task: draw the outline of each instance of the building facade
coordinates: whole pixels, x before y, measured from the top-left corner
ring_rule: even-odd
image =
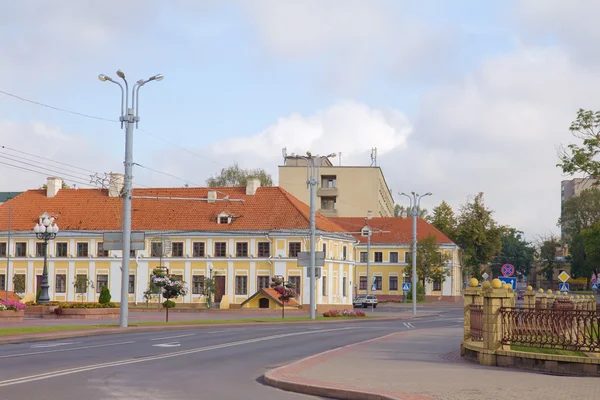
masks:
[[[296,263],[298,252],[309,251],[309,208],[280,187],[260,187],[259,180],[251,180],[246,188],[199,188],[133,189],[132,231],[145,233],[144,250],[132,251],[128,284],[129,303],[141,303],[153,269],[162,265],[187,283],[190,292],[176,302],[204,305],[206,301],[202,288],[207,277],[215,278],[217,287],[215,300],[223,308],[236,308],[260,289],[269,286],[271,276],[280,275],[295,284],[300,295],[297,300],[300,305],[310,304],[307,270]],[[14,290],[12,277],[18,276],[25,281],[25,300],[33,300],[40,285],[43,268],[43,243],[35,238],[33,228],[44,211],[53,216],[60,229],[57,237],[48,244],[49,293],[52,301],[97,301],[102,287],[107,285],[115,302],[120,302],[122,251],[104,249],[103,235],[108,232],[120,232],[122,223],[122,200],[119,196],[123,182],[122,174],[112,174],[109,189],[63,189],[61,178],[48,178],[47,190],[30,190],[0,205],[0,290]],[[330,250],[317,285],[317,305],[349,305],[352,301],[355,238],[335,223],[317,214],[317,246],[327,246]],[[76,293],[74,284],[78,276],[86,276],[92,283],[85,293]],[[7,229],[9,204],[12,209],[12,234],[9,244]]]
[[[321,157],[316,160],[318,169],[317,210],[323,215],[329,217],[363,217],[367,215],[368,211],[372,211],[374,216],[383,217],[392,217],[394,213],[394,201],[380,166],[334,166],[327,157]],[[279,167],[279,185],[294,196],[306,204],[310,203],[310,191],[306,184],[307,176],[306,160],[290,157],[285,157],[285,164]]]

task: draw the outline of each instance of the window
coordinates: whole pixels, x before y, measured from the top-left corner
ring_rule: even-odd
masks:
[[[301,277],[299,276],[291,276],[288,278],[289,284],[290,282],[293,286],[294,284],[294,289],[299,295],[301,292]]]
[[[397,291],[398,289],[398,276],[390,276],[389,279],[389,290],[392,291]]]
[[[203,242],[194,242],[193,245],[193,257],[204,257],[205,255],[205,243]]]
[[[360,252],[360,262],[362,263],[366,263],[368,258],[367,257],[367,252]]]
[[[404,259],[405,263],[411,264],[412,256],[411,252],[407,251],[404,254]]]
[[[0,274],[0,290],[6,290],[6,275],[4,274]]]
[[[322,294],[323,296],[327,296],[327,278],[326,276],[322,276]]]
[[[405,277],[404,275],[403,282],[404,283],[411,283],[411,278],[412,280],[411,275],[410,277],[407,273]]]
[[[367,288],[367,277],[365,276],[360,276],[359,283],[359,290],[366,290]]]
[[[135,292],[135,275],[129,275],[128,284],[128,294],[134,294]]]
[[[217,257],[226,257],[226,242],[215,242],[214,245],[214,256]]]
[[[89,244],[87,243],[77,243],[77,257],[87,257],[89,253],[88,248],[89,250]]]
[[[103,274],[101,275],[97,275],[96,278],[96,293],[100,293],[102,288],[104,287],[108,287],[108,275]]]
[[[236,257],[248,257],[248,243],[246,242],[240,242],[236,243]]]
[[[172,256],[175,257],[183,257],[184,255],[184,249],[183,242],[172,242]]]
[[[374,262],[379,263],[383,262],[383,253],[381,252],[375,252],[374,255]]]
[[[135,258],[136,256],[136,250],[130,250],[130,258]]]
[[[321,187],[324,188],[329,188],[331,189],[336,188],[336,176],[327,176],[323,175],[322,178]]]
[[[193,275],[192,278],[192,294],[204,295],[204,285],[205,279],[204,275]]]
[[[299,242],[290,242],[288,245],[288,256],[291,258],[295,258],[297,257],[299,252],[301,252],[301,243]]]
[[[247,295],[247,276],[236,276],[236,283],[235,294],[238,295]]]
[[[57,274],[55,277],[55,292],[58,293],[66,293],[66,274]]]
[[[335,210],[336,208],[336,197],[321,197],[321,209],[326,210]]]
[[[172,274],[171,277],[172,280],[176,280],[182,282],[183,282],[183,275]]]
[[[342,260],[346,260],[347,258],[347,246],[343,246],[342,251]]]
[[[0,242],[0,257],[6,257],[7,253],[7,243],[5,242]]]
[[[325,243],[323,243],[323,248],[322,250],[324,254],[324,256],[326,259],[329,258],[327,254],[327,244]]]
[[[436,279],[433,283],[433,291],[441,291],[441,281],[437,280]]]
[[[27,243],[25,242],[16,242],[15,245],[15,256],[18,257],[26,257],[27,247]]]
[[[268,242],[259,242],[258,245],[258,257],[269,257],[270,255],[270,243]]]
[[[398,252],[390,252],[390,263],[398,263]]]
[[[97,257],[107,257],[109,256],[109,252],[108,250],[104,250],[104,247],[103,242],[98,242],[97,245]]]
[[[44,255],[44,242],[40,242],[36,243],[36,257],[43,257]]]
[[[347,295],[347,277],[343,277],[342,295],[344,297],[348,296]]]
[[[68,244],[65,242],[57,242],[56,245],[56,257],[67,257],[68,253]]]
[[[380,276],[376,276],[375,278],[375,282],[374,282],[376,290],[382,290],[382,277]]]
[[[264,288],[269,288],[269,276],[258,276],[257,278],[257,282],[258,290],[260,290]]]
[[[218,219],[218,223],[221,224],[226,224],[230,223],[230,217],[226,216],[220,216]]]
[[[162,246],[162,242],[152,242],[151,245],[151,257],[161,257],[163,253]]]

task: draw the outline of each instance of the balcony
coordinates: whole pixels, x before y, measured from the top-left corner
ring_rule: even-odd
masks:
[[[337,217],[338,215],[337,210],[335,209],[319,209],[318,212],[324,216],[327,217]]]
[[[338,191],[336,187],[320,187],[317,191],[317,196],[332,197],[334,197],[338,195]]]

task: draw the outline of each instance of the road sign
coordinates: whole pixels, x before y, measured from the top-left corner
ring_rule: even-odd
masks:
[[[371,289],[373,293],[376,291],[376,284],[373,284]]]
[[[497,278],[504,283],[512,284],[511,285],[513,290],[516,290],[517,288],[517,278],[515,277],[508,277],[505,276]]]
[[[297,252],[297,262],[298,266],[303,267],[310,267],[311,257],[309,252]],[[325,252],[321,251],[316,251],[315,253],[316,259],[315,263],[315,267],[320,267],[324,266]]]
[[[597,291],[598,289],[598,283],[593,283],[592,286],[592,290]]]
[[[563,271],[558,275],[558,279],[562,282],[564,283],[565,282],[570,278],[569,274],[564,271]]]
[[[489,277],[489,273],[488,275],[485,271],[482,275],[483,280],[487,280]]]
[[[409,283],[403,283],[402,286],[402,291],[405,292],[410,292],[411,288],[411,284]]]
[[[103,250],[123,250],[122,236],[123,236],[122,232],[105,232],[103,235]],[[131,232],[131,250],[145,250],[145,232]]]
[[[505,264],[501,267],[501,271],[504,277],[510,277],[514,274],[515,270],[513,265],[509,264]]]
[[[315,279],[320,279],[321,277],[322,268],[320,267],[315,267]],[[306,270],[307,274],[306,277],[309,278],[310,278],[310,268],[307,268]]]
[[[559,291],[562,292],[569,292],[569,284],[567,283],[560,283],[559,286]]]

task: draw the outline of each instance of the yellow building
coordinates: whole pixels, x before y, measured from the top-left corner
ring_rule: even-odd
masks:
[[[372,211],[374,216],[385,217],[392,217],[394,213],[394,201],[380,166],[334,166],[327,157],[320,157],[315,160],[319,171],[317,195],[317,211],[326,217],[351,217],[366,216],[368,211]],[[310,203],[310,192],[306,185],[307,171],[305,160],[293,157],[285,157],[285,165],[279,167],[279,185],[294,196],[306,204]]]
[[[386,300],[401,300],[403,295],[402,288],[402,282],[410,283],[410,279],[404,272],[412,270],[411,257],[412,223],[410,218],[392,217],[388,218],[375,218],[368,220],[364,218],[330,218],[348,232],[352,232],[358,242],[354,247],[356,264],[353,279],[354,284],[353,291],[355,295],[367,294],[367,285],[375,286],[375,293],[369,290],[369,294],[375,294],[379,301]],[[440,251],[444,253],[444,266],[448,271],[448,277],[442,282],[425,281],[426,300],[459,301],[462,297],[462,281],[461,252],[460,248],[441,232],[423,219],[417,219],[417,240],[424,239],[432,235],[436,237],[436,241]],[[361,236],[359,232],[367,225],[373,233],[371,234],[370,254],[367,254],[367,237]],[[369,276],[367,276],[367,260],[369,260]]]
[[[310,304],[307,270],[297,265],[297,253],[309,250],[309,208],[280,187],[260,187],[259,180],[251,180],[246,188],[177,188],[133,189],[132,230],[145,233],[144,249],[132,252],[128,290],[130,302],[143,302],[143,292],[147,289],[151,271],[161,263],[173,274],[178,275],[188,284],[189,293],[177,302],[203,305],[206,300],[201,290],[206,277],[214,277],[218,287],[215,299],[223,307],[238,307],[260,289],[268,286],[272,276],[281,275],[295,284],[300,293],[297,302],[302,305]],[[44,212],[54,217],[61,231],[48,245],[49,295],[52,301],[97,301],[102,286],[108,286],[113,301],[120,302],[122,251],[104,250],[103,233],[120,231],[122,223],[122,174],[112,174],[109,189],[63,189],[61,178],[48,178],[47,190],[29,190],[0,205],[0,284],[0,290],[13,290],[13,275],[24,278],[26,299],[33,299],[40,285],[43,266],[43,243],[35,238],[33,227]],[[322,272],[323,277],[317,281],[317,305],[351,305],[354,270],[354,247],[356,240],[335,223],[317,214],[318,249],[325,244],[329,249]],[[86,276],[94,285],[79,297],[73,286],[77,276]],[[12,209],[10,244],[8,238],[9,204]],[[10,258],[8,264],[1,261]]]

